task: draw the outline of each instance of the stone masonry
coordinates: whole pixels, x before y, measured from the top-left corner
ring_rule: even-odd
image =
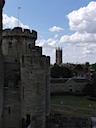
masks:
[[[3,60],[2,49],[1,44],[2,46],[2,11],[5,1],[4,0],[0,0],[0,128],[1,128],[2,123],[2,119],[3,107],[3,79],[4,81],[3,77],[4,79],[3,74],[3,65],[4,67]]]
[[[50,57],[45,57],[47,56],[42,55],[42,47],[35,46],[35,42],[37,38],[37,32],[33,30],[31,31],[28,29],[23,29],[19,27],[17,27],[13,29],[7,29],[3,30],[3,35],[2,50],[4,57],[4,93],[3,108],[2,121],[3,123],[2,128],[25,128],[29,126],[30,125],[34,128],[45,128],[46,117],[49,116],[50,110]]]

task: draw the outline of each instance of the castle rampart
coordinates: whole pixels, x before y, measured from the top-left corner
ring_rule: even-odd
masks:
[[[48,116],[50,112],[50,106],[49,108],[50,98],[50,90],[49,92],[50,86],[50,57],[46,57],[45,55],[42,55],[42,47],[36,46],[35,47],[35,42],[37,38],[37,32],[33,30],[31,31],[28,29],[23,29],[19,27],[15,27],[17,28],[3,30],[3,39],[2,48],[4,56],[4,97],[4,103],[3,112],[4,110],[3,117],[3,128],[9,128],[7,127],[18,128],[16,127],[21,128],[21,124],[23,128],[27,127],[30,124],[34,122],[36,126],[36,128],[45,128],[46,115],[47,116]],[[12,122],[14,123],[12,125],[11,121]]]
[[[7,29],[3,30],[3,34],[2,32],[4,38],[10,36],[8,37],[12,36],[11,37],[15,36],[13,37],[19,37],[17,36],[21,37],[20,36],[24,38],[30,38],[36,40],[37,38],[37,32],[34,30],[30,31],[29,29],[23,29],[19,27],[15,27],[14,29]]]

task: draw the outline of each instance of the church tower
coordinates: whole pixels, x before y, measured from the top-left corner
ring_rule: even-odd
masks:
[[[56,49],[56,64],[60,65],[61,63],[62,65],[62,49],[59,47],[60,48]]]

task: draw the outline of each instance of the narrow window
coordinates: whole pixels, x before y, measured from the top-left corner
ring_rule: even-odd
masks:
[[[30,122],[30,115],[28,113],[26,116],[26,122],[27,128],[29,126]]]
[[[8,87],[8,81],[6,79],[4,82],[4,87]]]
[[[31,44],[29,44],[28,46],[29,50],[31,48]]]
[[[10,116],[10,107],[8,107],[8,112]]]
[[[22,55],[22,63],[24,63],[24,55]]]

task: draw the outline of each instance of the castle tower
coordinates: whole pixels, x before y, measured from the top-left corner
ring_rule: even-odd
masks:
[[[23,126],[25,121],[27,126],[30,124],[34,124],[36,128],[45,128],[46,114],[46,107],[47,102],[45,101],[49,100],[48,95],[49,97],[48,93],[46,96],[47,91],[49,91],[47,87],[49,77],[48,79],[47,76],[47,63],[49,63],[49,57],[46,58],[46,56],[35,56],[31,54],[29,55],[30,54],[22,56],[21,63],[21,99],[22,101],[21,106],[22,122]]]
[[[3,71],[4,71],[3,68],[4,64],[3,66],[3,60],[2,49],[1,45],[2,47],[2,11],[5,1],[4,0],[0,0],[0,128],[2,128],[2,120],[3,106],[3,76],[4,78]]]
[[[3,128],[9,128],[7,127],[18,128],[24,128],[28,126],[29,125],[33,124],[38,128],[45,128],[46,115],[47,116],[48,116],[50,112],[50,62],[50,58],[42,55],[42,48],[34,45],[37,38],[37,32],[33,30],[31,31],[27,29],[22,30],[24,29],[17,27],[13,29],[5,29],[3,32],[3,41],[2,46],[4,57],[4,93],[3,122]]]
[[[62,65],[62,49],[58,48],[57,50],[56,48],[56,64],[60,65],[61,63]]]

